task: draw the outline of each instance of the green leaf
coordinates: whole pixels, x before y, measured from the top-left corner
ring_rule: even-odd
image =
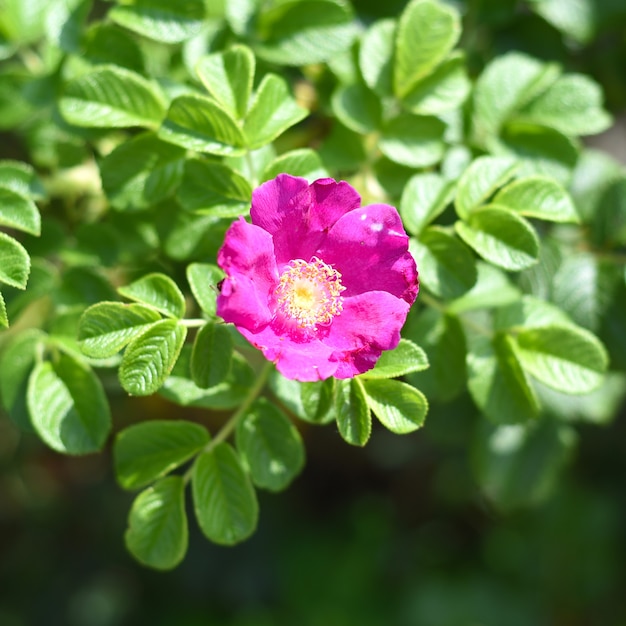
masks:
[[[501,424],[513,424],[527,421],[537,416],[539,411],[539,404],[522,368],[513,347],[511,338],[502,334],[496,334],[491,341],[487,336],[468,335],[469,349],[467,356],[468,389],[474,401],[481,411],[493,422]]]
[[[261,179],[263,181],[269,180],[274,178],[281,173],[285,173],[306,178],[310,181],[312,181],[329,176],[317,151],[307,148],[301,148],[284,153],[272,161],[264,170]]]
[[[183,180],[177,194],[177,198],[184,209],[218,217],[236,217],[248,212],[252,193],[252,189],[249,181],[241,175],[225,165],[198,159],[190,159],[185,164]]]
[[[499,191],[494,198],[494,203],[520,214],[556,222],[579,222],[579,218],[571,198],[562,186],[552,179],[541,176],[533,176],[514,181]]]
[[[172,195],[181,182],[185,153],[184,149],[160,140],[154,133],[145,133],[136,136],[121,144],[101,160],[100,167],[103,188],[112,206],[120,210],[147,208],[154,205]]]
[[[470,213],[488,200],[498,188],[504,185],[513,175],[518,166],[513,158],[484,156],[475,159],[465,171],[458,182],[457,192],[455,200],[455,206],[458,216],[465,219]]]
[[[178,357],[186,336],[186,328],[178,324],[176,320],[167,319],[155,323],[142,334],[132,340],[126,349],[119,370],[119,377],[123,388],[131,395],[149,395],[155,392],[160,388],[171,371]]]
[[[190,377],[191,346],[183,346],[181,354],[171,374],[158,392],[172,402],[182,406],[190,406],[215,410],[225,410],[235,408],[241,404],[255,382],[255,373],[246,360],[237,353],[233,354],[231,370],[226,380],[213,388],[202,389],[196,385]]]
[[[459,239],[440,227],[432,226],[423,230],[418,240],[411,240],[410,248],[420,272],[420,282],[435,295],[444,299],[456,299],[471,289],[477,281],[477,274],[475,258],[467,247]]]
[[[365,134],[375,131],[380,126],[382,114],[381,104],[377,96],[364,85],[360,83],[355,83],[348,85],[340,85],[333,94],[331,101],[333,112],[345,126],[359,133]]]
[[[46,34],[48,41],[55,44],[63,51],[71,54],[79,53],[82,33],[85,27],[85,22],[92,5],[91,0],[64,0],[60,2],[51,3],[46,14]]]
[[[324,62],[350,47],[358,32],[350,4],[339,0],[314,0],[300,1],[288,0],[264,6],[258,18],[258,32],[263,34],[262,41],[254,47],[257,56],[268,62],[283,65],[298,66]]]
[[[30,258],[25,248],[19,242],[0,231],[0,282],[19,289],[25,289],[30,271]]]
[[[258,8],[258,4],[257,0],[231,0],[224,3],[224,12],[226,21],[235,34],[242,36],[247,35],[251,29],[251,23]]]
[[[65,353],[59,352],[53,362],[43,361],[37,364],[30,375],[27,394],[27,404],[32,424],[44,442],[56,451],[67,454],[86,454],[98,451],[103,447],[111,427],[111,420],[108,402],[100,381],[86,364]]]
[[[44,35],[46,15],[49,8],[49,3],[45,0],[33,0],[26,2],[19,0],[3,0],[2,7],[0,14],[0,32],[10,41],[14,41],[21,44],[26,44],[40,39]]]
[[[285,80],[276,74],[266,74],[255,93],[244,123],[244,132],[247,139],[247,145],[249,149],[255,149],[271,142],[292,126],[308,116],[308,111],[297,104],[290,92],[289,87]]]
[[[6,305],[4,299],[0,291],[0,327],[9,328],[9,322],[7,314]]]
[[[41,181],[38,179],[32,166],[22,162],[10,160],[0,160],[0,188],[8,190],[25,197],[37,200],[44,198],[46,194]]]
[[[428,402],[422,393],[410,385],[400,381],[390,380],[365,380],[364,385],[368,405],[383,425],[391,431],[397,434],[404,434],[415,431],[423,425],[428,409]]]
[[[392,62],[394,51],[394,43],[396,28],[396,21],[392,19],[385,19],[376,22],[370,26],[363,36],[359,50],[359,67],[365,82],[377,95],[384,97],[392,95],[392,75],[393,67]]]
[[[247,468],[255,485],[271,491],[280,491],[286,488],[302,470],[305,458],[304,447],[299,433],[283,412],[262,397],[254,403],[237,426],[236,435],[236,446],[241,456],[243,465]]]
[[[299,389],[299,398],[291,400],[296,400],[295,405],[288,403],[288,406],[300,417],[309,423],[318,424],[326,424],[335,420],[334,404],[335,388],[335,378],[330,378],[322,381],[298,383]],[[279,398],[283,399],[280,393],[278,393]],[[282,379],[283,383],[287,379]]]
[[[132,490],[143,487],[174,470],[191,458],[207,444],[210,438],[208,432],[204,427],[189,421],[152,420],[127,427],[117,435],[113,449],[116,478],[123,489]]]
[[[596,5],[593,0],[536,0],[529,5],[531,9],[540,15],[549,23],[579,44],[586,44],[590,42],[597,30],[597,21],[605,4]],[[619,1],[613,5],[619,6]],[[612,3],[606,3],[610,7]]]
[[[575,431],[570,427],[551,420],[544,419],[525,425],[492,426],[483,421],[473,446],[472,459],[475,473],[483,491],[502,510],[507,511],[524,506],[537,505],[547,497],[556,485],[566,463],[571,456],[577,440]]]
[[[166,275],[158,273],[151,273],[126,286],[118,287],[118,293],[131,300],[148,305],[166,316],[174,318],[182,318],[185,313],[185,301],[184,296],[174,281]]]
[[[112,23],[104,22],[95,22],[84,31],[82,39],[83,57],[94,64],[110,64],[124,67],[133,71],[141,73],[145,71],[145,65],[142,51],[134,35]]]
[[[233,340],[227,327],[223,324],[209,323],[200,329],[194,341],[191,359],[191,372],[192,378],[197,386],[204,389],[214,387],[224,381],[230,372],[233,352]]]
[[[111,9],[108,13],[108,18],[120,25],[140,35],[163,43],[174,44],[188,40],[200,33],[205,16],[205,5],[203,0],[187,0],[173,3],[168,0],[137,0],[131,4],[120,4]]]
[[[552,276],[552,293],[553,301],[576,323],[594,332],[599,329],[614,297],[620,278],[620,272],[612,263],[599,260],[594,253],[577,253],[564,259],[558,270]]]
[[[175,98],[171,103],[165,119],[159,131],[159,136],[164,140],[190,150],[225,156],[244,154],[245,138],[241,129],[227,111],[210,98],[194,94],[184,94]]]
[[[558,77],[560,70],[556,64],[545,64],[526,55],[516,52],[512,52],[500,56],[491,61],[477,80],[474,88],[472,126],[475,141],[481,146],[488,147],[499,133],[504,123],[534,97],[549,87]]]
[[[518,300],[521,295],[520,290],[513,286],[505,274],[494,266],[478,261],[477,266],[477,281],[473,288],[448,306],[448,312],[456,314],[472,310],[504,306]]]
[[[446,125],[438,118],[426,116],[417,116],[407,113],[403,113],[386,123],[379,144],[380,150],[391,160],[402,165],[417,168],[430,166],[439,162],[443,156],[445,149],[443,138]]]
[[[429,364],[427,356],[423,349],[408,339],[401,338],[397,347],[391,350],[383,351],[374,368],[361,375],[362,379],[389,379],[424,370],[428,368]]]
[[[447,181],[436,173],[427,172],[414,175],[409,179],[404,188],[400,202],[399,211],[408,232],[418,235],[422,230],[426,226],[442,213],[451,201],[454,194],[455,184],[451,181]]]
[[[568,74],[561,77],[520,112],[521,116],[541,125],[549,126],[567,135],[589,135],[599,133],[610,127],[612,123],[612,117],[603,109],[601,87],[587,76],[580,74]]]
[[[495,328],[502,330],[509,330],[514,333],[523,328],[539,328],[547,326],[573,326],[572,322],[563,311],[556,306],[540,298],[528,295],[524,295],[513,302],[497,310],[493,319]]]
[[[467,223],[459,221],[455,223],[456,230],[460,237],[481,256],[488,261],[505,269],[513,271],[524,269],[533,265],[538,260],[539,248],[539,240],[532,226],[523,218],[514,213],[496,205],[487,205],[486,207],[475,211],[469,216]]]
[[[533,376],[548,386],[565,393],[582,394],[592,391],[601,384],[608,365],[608,358],[605,348],[595,336],[582,329],[570,326],[554,326],[522,330],[516,335],[515,351],[523,367]]]
[[[23,430],[32,430],[26,400],[29,376],[36,363],[36,353],[38,346],[45,341],[46,335],[38,329],[29,329],[21,332],[7,342],[0,353],[0,396],[4,410],[8,413],[12,420]]]
[[[145,565],[160,570],[173,569],[182,561],[187,551],[188,543],[188,530],[184,499],[185,484],[182,478],[177,476],[171,476],[162,479],[149,488],[139,494],[133,503],[128,520],[128,528],[125,534],[126,547],[138,561]]]
[[[246,539],[254,532],[258,519],[258,505],[255,492],[237,454],[228,443],[220,443],[211,450],[200,454],[195,463],[192,478],[192,489],[196,516],[201,530],[209,540],[222,545],[233,545]]]
[[[431,73],[448,55],[459,39],[461,30],[459,13],[450,6],[430,0],[413,0],[406,7],[400,17],[396,36],[394,74],[394,93],[400,98],[405,97],[419,80]]]
[[[426,354],[429,365],[428,369],[408,376],[409,381],[424,392],[427,397],[440,399],[445,402],[452,399],[465,388],[467,376],[466,369],[466,346],[465,336],[457,316],[442,313],[433,308],[429,308],[421,313],[417,318],[417,323],[411,324],[407,330],[410,337],[422,346]]]
[[[110,301],[115,299],[116,294],[108,280],[103,275],[99,268],[93,268],[82,266],[66,268],[61,278],[61,284],[53,294],[57,306],[80,306],[84,307],[100,301]]]
[[[204,312],[210,316],[214,317],[216,313],[216,300],[218,293],[218,284],[224,277],[224,272],[216,265],[200,263],[193,263],[187,266],[186,275],[192,291],[197,303]]]
[[[28,288],[24,291],[17,292],[11,288],[12,294],[7,293],[7,315],[11,318],[20,316],[32,303],[45,297],[53,294],[55,289],[58,288],[58,270],[54,265],[42,259],[35,257],[32,261],[31,269],[28,280]]]
[[[441,63],[432,73],[418,81],[403,99],[403,103],[406,108],[415,114],[436,115],[458,108],[464,103],[471,89],[471,84],[467,75],[464,55],[459,53],[452,55]]]
[[[502,130],[499,150],[514,156],[522,162],[517,175],[530,175],[539,174],[554,178],[564,185],[569,183],[572,171],[578,159],[579,147],[575,141],[552,128],[519,121],[511,121],[506,124]]]
[[[371,415],[362,384],[356,378],[347,380],[338,380],[335,387],[335,412],[337,425],[342,438],[351,445],[364,446],[367,442],[371,433]]]
[[[0,188],[0,225],[22,231],[37,236],[40,234],[41,226],[41,218],[38,210],[34,202],[29,198],[21,194],[5,188]]]
[[[205,56],[200,59],[196,66],[196,71],[203,84],[210,94],[236,119],[243,119],[248,109],[248,104],[252,88],[255,69],[255,59],[251,50],[244,45],[235,45],[225,51]]]
[[[603,188],[600,198],[595,206],[587,207],[588,219],[591,223],[591,241],[597,248],[609,248],[618,245],[626,245],[626,177],[622,171],[618,176]],[[585,207],[581,202],[580,207]]]
[[[60,110],[66,121],[75,126],[101,128],[121,128],[137,126],[153,128],[159,125],[165,113],[165,106],[162,94],[153,84],[138,74],[116,66],[101,66],[88,73],[81,75],[67,83],[59,104]]]
[[[146,330],[154,323],[161,319],[160,315],[152,309],[139,304],[126,304],[115,302],[100,302],[88,308],[81,317],[78,328],[78,339],[84,354],[93,358],[106,358],[114,355],[127,345],[130,341]]]

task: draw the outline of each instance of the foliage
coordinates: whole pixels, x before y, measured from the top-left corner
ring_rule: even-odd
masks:
[[[458,8],[440,0],[410,0],[394,17],[378,15],[366,24],[346,0],[140,2],[94,3],[90,0],[4,0],[0,7],[0,127],[21,147],[0,164],[0,392],[4,410],[21,429],[32,430],[55,451],[76,456],[99,451],[112,439],[115,472],[122,489],[140,490],[129,513],[126,546],[140,562],[158,569],[171,569],[184,558],[188,543],[187,496],[203,534],[217,544],[233,545],[254,533],[259,515],[257,489],[284,490],[304,467],[304,445],[294,423],[334,424],[346,443],[363,447],[373,435],[372,416],[394,434],[420,429],[430,406],[456,402],[468,419],[478,412],[477,426],[467,445],[477,484],[495,506],[507,511],[546,499],[576,445],[577,422],[610,421],[625,393],[626,169],[607,155],[587,148],[581,139],[611,126],[599,85],[589,76],[521,51],[479,56]],[[399,207],[420,273],[421,291],[396,349],[383,355],[373,370],[349,380],[300,383],[282,378],[232,329],[216,318],[215,301],[222,275],[215,256],[234,217],[248,214],[253,188],[282,172],[312,180],[328,175],[351,182],[367,202],[387,202]],[[193,421],[153,419],[149,414],[122,430],[112,427],[110,400],[123,391],[133,396],[163,395],[171,404],[230,412],[216,433]],[[573,40],[584,43],[620,8],[605,8],[586,21],[583,10],[567,18],[556,0],[534,1],[527,7]]]

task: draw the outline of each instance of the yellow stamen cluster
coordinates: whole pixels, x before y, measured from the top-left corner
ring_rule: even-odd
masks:
[[[280,277],[276,291],[277,303],[279,309],[283,315],[294,320],[300,328],[314,328],[317,324],[325,325],[330,323],[335,316],[340,314],[343,309],[343,299],[340,294],[345,290],[341,282],[341,274],[318,258],[314,256],[310,262],[299,259],[290,261]]]

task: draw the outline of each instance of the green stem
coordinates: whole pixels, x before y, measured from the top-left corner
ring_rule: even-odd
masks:
[[[257,376],[255,383],[242,403],[237,410],[228,420],[211,440],[203,449],[200,454],[211,451],[218,445],[224,441],[232,434],[238,423],[246,413],[252,404],[257,398],[263,389],[272,368],[272,363],[267,361]],[[183,476],[185,484],[189,481],[193,472],[194,463]]]
[[[179,320],[179,324],[186,327],[190,328],[197,327],[201,327],[208,323],[208,320],[198,318],[196,319],[183,319]]]

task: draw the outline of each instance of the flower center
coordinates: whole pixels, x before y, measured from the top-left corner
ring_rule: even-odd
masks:
[[[284,315],[295,320],[298,326],[302,328],[312,328],[319,324],[328,324],[335,316],[340,314],[343,308],[343,299],[340,294],[346,289],[341,283],[341,274],[337,271],[316,257],[309,262],[299,259],[290,261],[280,277],[276,292],[278,308]]]

